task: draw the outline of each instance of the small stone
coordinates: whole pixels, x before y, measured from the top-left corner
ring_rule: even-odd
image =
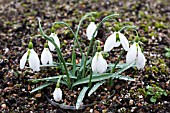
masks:
[[[64,40],[65,45],[67,42],[67,40]]]
[[[129,102],[129,105],[133,105],[134,100],[133,102],[132,98]]]
[[[116,100],[116,96],[114,96],[112,100],[115,101]]]
[[[90,109],[90,113],[93,113],[93,109]]]
[[[137,104],[139,107],[143,105],[140,103]]]
[[[144,97],[141,95],[138,96],[139,98],[140,99]]]
[[[13,83],[9,82],[7,82],[7,83],[9,87],[13,87]]]
[[[132,87],[131,86],[131,90],[136,89],[138,87],[136,86]]]
[[[28,85],[28,91],[32,90],[31,89],[30,85]]]
[[[121,88],[121,86],[120,85],[116,85],[115,89],[117,89],[117,90]]]
[[[76,59],[76,64],[80,63],[78,62],[80,61]]]
[[[42,95],[43,94],[39,93],[35,95],[36,98],[40,98]]]
[[[107,113],[107,109],[103,109],[105,110],[102,110],[102,113]]]
[[[7,105],[6,107],[6,104],[2,104],[1,107],[4,109],[6,109]]]
[[[101,113],[99,111],[95,110],[94,109],[94,113]]]

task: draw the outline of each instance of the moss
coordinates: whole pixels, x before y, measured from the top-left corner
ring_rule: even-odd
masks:
[[[71,58],[67,59],[67,62],[70,63],[71,63]]]
[[[166,26],[161,22],[162,23],[156,22],[155,25],[156,28],[167,28],[167,26]]]
[[[146,37],[142,37],[139,39],[143,42],[148,42],[148,39]]]
[[[57,29],[61,27],[61,25],[57,24],[56,24],[52,27],[55,29]]]
[[[106,22],[104,23],[106,27],[109,27],[113,25],[109,22]]]
[[[156,66],[152,66],[151,68],[152,72],[157,73],[159,72],[159,70]]]
[[[146,92],[145,89],[141,88],[139,88],[137,89],[140,94],[144,96],[145,96]]]
[[[15,23],[13,23],[9,21],[8,21],[3,24],[8,25],[13,25]]]
[[[139,15],[142,17],[145,17],[145,13],[143,11],[139,11]]]
[[[153,37],[151,36],[156,36],[157,38],[158,34],[153,31],[154,32],[149,33],[149,36]]]
[[[53,27],[51,27],[51,31],[52,33],[55,32],[55,28]]]

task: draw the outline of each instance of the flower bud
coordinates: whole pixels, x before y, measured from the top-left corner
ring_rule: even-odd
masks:
[[[28,47],[29,49],[33,49],[33,43],[30,41],[28,45]]]

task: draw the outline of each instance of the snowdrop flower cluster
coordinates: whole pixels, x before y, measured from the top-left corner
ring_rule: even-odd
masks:
[[[20,61],[20,69],[23,69],[25,66],[27,59],[29,64],[29,65],[32,70],[33,68],[33,71],[40,71],[40,61],[37,53],[34,51],[32,42],[30,40],[29,44],[29,48],[27,52],[23,55]],[[48,40],[48,45],[46,42],[44,49],[41,54],[41,62],[43,65],[52,64],[53,60],[52,55],[48,48],[49,47],[51,51],[54,51],[55,49],[54,45],[50,42]],[[55,33],[51,33],[50,37],[51,37],[58,46],[59,48],[60,46],[60,42],[56,34]]]
[[[112,50],[114,47],[118,47],[121,44],[125,51],[127,51],[126,59],[126,63],[130,64],[131,63],[136,62],[136,65],[138,69],[143,69],[145,65],[146,60],[144,55],[141,51],[139,44],[135,42],[129,49],[129,43],[127,39],[122,33],[118,32],[115,32],[109,36],[105,42],[104,47],[104,52],[108,52]],[[102,73],[106,71],[107,69],[107,63],[105,59],[103,57],[101,52],[96,52],[94,58],[93,56],[91,67],[92,67],[92,71],[96,73]],[[93,34],[94,33],[96,28],[97,28],[94,22],[91,22],[87,28],[86,31],[87,36],[90,41],[91,39],[91,38]],[[97,32],[96,32],[94,36],[98,35],[97,34]]]

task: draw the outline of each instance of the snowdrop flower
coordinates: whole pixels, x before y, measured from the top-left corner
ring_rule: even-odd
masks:
[[[118,47],[121,43],[123,47],[127,52],[129,49],[129,43],[127,39],[122,33],[118,32],[115,32],[109,36],[106,41],[104,45],[104,51],[108,52],[109,51],[114,47]],[[119,38],[117,40],[117,34]]]
[[[62,100],[62,92],[60,88],[55,88],[54,93],[53,91],[53,96],[54,100],[58,102],[58,101]]]
[[[95,32],[96,28],[97,28],[94,22],[90,22],[90,24],[88,26],[86,30],[86,34],[89,40],[91,40],[94,32]],[[94,36],[95,38],[97,35],[97,30]]]
[[[31,69],[33,69],[33,71],[39,71],[40,69],[40,61],[36,52],[32,49],[28,49],[28,50],[22,57],[20,61],[20,69],[22,69],[26,66],[25,65],[28,58],[28,62]]]
[[[55,43],[56,43],[59,48],[60,48],[60,42],[58,37],[57,34],[53,33],[51,33],[49,37],[52,37],[53,38]],[[55,46],[49,41],[48,40],[48,44],[51,51],[54,51],[55,50]]]
[[[41,54],[41,61],[43,65],[47,65],[48,61],[50,65],[51,63],[52,65],[53,60],[52,55],[48,48],[46,46]]]
[[[92,71],[95,72],[102,73],[106,71],[107,67],[107,63],[105,59],[103,57],[101,53],[102,52],[96,52],[95,56],[93,57],[91,67],[92,67]]]
[[[138,43],[134,42],[133,45],[132,44],[126,56],[126,63],[131,64],[129,63],[136,62],[136,65],[138,69],[143,69],[145,65],[146,60],[144,55],[141,51],[141,49]]]

